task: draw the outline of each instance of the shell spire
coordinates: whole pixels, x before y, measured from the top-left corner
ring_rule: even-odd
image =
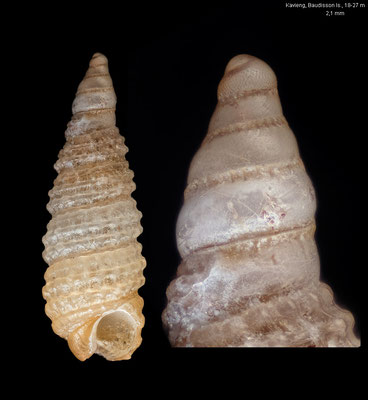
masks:
[[[65,133],[66,138],[76,136],[87,130],[111,127],[115,127],[115,118],[116,96],[108,67],[108,61],[106,57],[100,53],[95,53],[90,62],[89,67],[82,81],[79,85],[77,91],[72,107],[73,117],[69,123],[68,128]]]
[[[137,240],[142,231],[140,221],[142,214],[136,209],[136,202],[130,195],[135,189],[132,173],[125,158],[128,149],[115,124],[116,97],[108,68],[107,57],[97,52],[91,59],[88,70],[78,88],[72,107],[73,115],[65,133],[66,142],[54,166],[58,174],[49,193],[50,199],[47,208],[52,217],[43,240],[45,247],[43,257],[49,266],[45,274],[46,284],[42,290],[46,302],[45,312],[51,318],[53,331],[67,340],[70,348],[76,357],[83,361],[96,352],[109,360],[129,359],[141,342],[141,331],[144,324],[143,300],[138,294],[138,290],[144,283],[143,269],[147,263],[141,254],[142,247]]]
[[[177,244],[182,260],[176,276],[167,289],[168,304],[163,313],[163,322],[173,346],[202,347],[350,347],[359,345],[359,340],[353,333],[354,318],[351,313],[335,305],[331,288],[319,280],[320,269],[318,253],[314,238],[316,201],[313,187],[302,162],[295,137],[283,115],[277,88],[276,76],[270,67],[258,58],[248,55],[238,55],[229,62],[218,88],[218,103],[211,119],[206,136],[190,165],[184,203],[179,215],[176,228]]]

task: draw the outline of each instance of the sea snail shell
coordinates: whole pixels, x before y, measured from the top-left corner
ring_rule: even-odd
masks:
[[[51,320],[54,332],[67,340],[70,348],[76,357],[83,361],[96,352],[109,360],[129,359],[141,342],[141,331],[144,324],[143,300],[136,291],[144,284],[143,270],[146,264],[141,252],[142,248],[136,238],[143,232],[140,223],[141,215],[131,194],[135,189],[132,173],[124,156],[128,150],[115,124],[115,112],[116,98],[108,68],[108,62],[104,55],[96,53],[93,57],[86,75],[80,84],[72,107],[73,115],[65,133],[66,143],[55,165],[58,175],[49,194],[50,198],[47,209],[53,215],[43,239],[45,247],[43,257],[49,266],[45,274],[46,284],[43,288],[43,295],[46,301],[45,312]]]
[[[191,163],[184,202],[177,223],[177,244],[182,260],[176,276],[167,289],[168,304],[163,313],[163,322],[173,346],[204,347],[294,347],[360,346],[352,330],[354,322],[352,314],[336,305],[330,288],[319,280],[319,258],[314,238],[316,201],[313,187],[301,161],[296,140],[283,115],[278,95],[276,76],[267,64],[253,56],[239,55],[230,60],[218,89],[218,103],[210,122],[207,135]]]

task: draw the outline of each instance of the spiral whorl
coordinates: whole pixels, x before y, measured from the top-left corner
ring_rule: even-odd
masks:
[[[169,339],[174,346],[353,346],[359,343],[352,332],[353,318],[349,312],[340,309],[333,303],[331,290],[319,281],[319,258],[314,239],[316,202],[314,190],[300,157],[296,140],[282,113],[275,74],[267,64],[253,56],[241,55],[230,60],[218,88],[218,103],[210,122],[207,134],[190,166],[184,204],[177,220],[177,244],[182,260],[176,277],[167,290],[168,304],[163,314],[163,321],[169,333]]]
[[[140,332],[145,321],[142,313],[143,301],[136,291],[144,282],[142,271],[146,263],[141,254],[141,246],[136,239],[142,232],[140,223],[141,215],[131,194],[134,190],[133,174],[125,158],[128,149],[115,124],[115,114],[116,98],[108,68],[107,58],[97,52],[90,62],[89,68],[78,88],[72,108],[73,116],[65,133],[66,141],[55,165],[58,175],[49,194],[50,198],[47,208],[52,216],[43,240],[45,247],[43,256],[49,267],[45,275],[46,284],[42,292],[47,301],[46,312],[53,322],[53,329],[59,335],[67,339],[72,352],[83,361],[95,352],[111,360],[128,359],[141,342]],[[105,326],[105,334],[101,335],[101,326]]]
[[[235,57],[228,65],[218,90],[218,104],[211,119],[206,137],[190,166],[188,178],[188,185],[185,192],[186,201],[179,217],[177,228],[179,250],[182,256],[198,248],[248,238],[268,232],[274,233],[300,227],[314,227],[315,198],[313,188],[305,172],[294,135],[283,116],[274,73],[265,63],[254,57],[244,55]]]

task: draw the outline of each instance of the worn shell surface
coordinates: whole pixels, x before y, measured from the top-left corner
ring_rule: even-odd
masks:
[[[96,352],[109,360],[129,359],[141,342],[141,331],[144,324],[143,301],[137,291],[144,283],[143,269],[147,263],[141,254],[142,249],[136,238],[143,232],[140,223],[141,215],[131,194],[134,190],[133,173],[129,168],[125,156],[128,150],[115,124],[115,112],[116,98],[108,68],[108,62],[104,55],[96,53],[93,57],[86,75],[80,84],[72,107],[73,115],[65,133],[66,141],[55,165],[58,175],[49,194],[50,198],[47,209],[53,215],[43,239],[45,247],[43,257],[49,266],[45,274],[46,284],[42,290],[46,302],[45,312],[51,320],[54,332],[67,340],[71,350],[78,359],[85,360]]]
[[[182,260],[175,278],[167,289],[168,304],[163,313],[163,322],[173,346],[231,347],[296,347],[359,346],[359,341],[353,333],[354,318],[351,313],[338,307],[334,302],[332,290],[319,279],[319,258],[314,238],[316,201],[313,187],[300,158],[296,140],[283,115],[278,95],[276,78],[270,67],[262,61],[249,55],[240,55],[230,60],[218,89],[218,103],[210,122],[207,135],[191,163],[184,203],[177,221],[177,244]]]

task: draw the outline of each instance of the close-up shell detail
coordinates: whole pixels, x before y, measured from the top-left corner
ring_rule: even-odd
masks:
[[[314,237],[316,202],[315,192],[300,156],[296,139],[283,114],[278,94],[276,75],[266,63],[251,55],[238,55],[229,62],[218,88],[218,103],[210,122],[207,134],[191,163],[182,208],[178,217],[176,232],[178,249],[182,260],[176,276],[167,289],[167,305],[161,317],[172,346],[185,347],[353,347],[361,345],[353,331],[354,316],[336,304],[330,287],[321,281],[319,257]]]
[[[141,253],[142,247],[136,239],[142,232],[140,221],[142,214],[136,209],[136,202],[130,195],[135,189],[132,173],[125,158],[128,149],[115,124],[116,97],[108,68],[107,57],[97,52],[91,60],[86,74],[79,86],[72,107],[73,115],[65,133],[66,142],[58,157],[55,168],[58,173],[52,189],[49,193],[50,199],[47,208],[52,217],[43,240],[45,248],[43,258],[49,266],[45,274],[46,283],[42,292],[46,301],[45,312],[52,321],[52,328],[56,334],[67,340],[71,350],[76,357],[83,361],[95,353],[103,356],[110,361],[128,359],[141,343],[141,331],[144,324],[143,301],[137,291],[144,283],[143,269],[147,265]]]

